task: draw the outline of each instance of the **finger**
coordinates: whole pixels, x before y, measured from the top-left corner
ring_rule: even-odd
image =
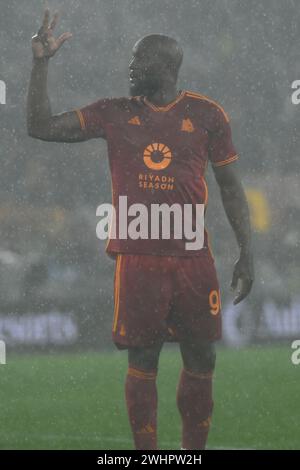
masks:
[[[53,18],[51,22],[49,30],[50,29],[52,31],[53,31],[57,23],[59,15],[58,12],[55,12]]]
[[[239,278],[237,270],[235,269],[233,273],[231,284],[231,290],[235,290],[237,286],[238,282],[238,278]]]
[[[49,9],[46,9],[44,14],[42,26],[39,29],[37,33],[37,37],[41,39],[46,35],[48,28],[49,20],[49,16],[50,14]]]
[[[72,33],[68,32],[64,33],[60,36],[57,39],[57,41],[58,47],[62,47],[60,46],[67,40],[72,37]]]
[[[249,293],[252,287],[252,285],[253,281],[250,279],[243,279],[245,280],[241,280],[241,287],[236,296],[234,299],[233,304],[235,305],[242,301]]]
[[[40,42],[41,41],[41,37],[37,34],[39,33],[35,34],[36,35],[32,36],[32,41],[36,42]]]
[[[49,24],[50,12],[48,8],[46,9],[45,10],[43,21],[43,23],[42,27],[45,32],[48,28]]]

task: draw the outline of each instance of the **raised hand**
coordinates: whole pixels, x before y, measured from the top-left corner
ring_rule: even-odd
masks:
[[[39,30],[37,34],[32,37],[32,47],[33,55],[35,59],[49,58],[53,56],[60,48],[65,41],[72,37],[72,33],[68,32],[62,34],[57,38],[53,37],[53,32],[58,20],[58,13],[56,12],[53,17],[53,18],[50,24],[50,13],[49,9],[46,9],[44,14],[43,23]]]

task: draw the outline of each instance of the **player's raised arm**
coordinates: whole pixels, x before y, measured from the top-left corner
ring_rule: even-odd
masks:
[[[250,292],[254,280],[253,257],[251,243],[251,232],[248,206],[245,194],[239,177],[235,168],[236,162],[231,164],[219,166],[213,166],[214,173],[218,184],[220,188],[221,196],[224,208],[229,221],[234,231],[240,250],[240,254],[239,258],[235,264],[231,286],[234,291],[238,286],[238,281],[240,281],[240,286],[233,303],[236,304],[243,300]]]
[[[49,59],[54,56],[66,40],[67,40],[73,35],[67,31],[55,39],[53,34],[58,18],[57,12],[50,23],[50,13],[47,8],[44,15],[43,23],[37,34],[32,39],[33,65],[28,93],[27,106],[27,129],[30,136],[41,140],[61,142],[77,142],[86,140],[89,138],[87,133],[83,129],[77,112],[73,111],[67,112],[57,115],[52,115],[47,92],[47,80]]]

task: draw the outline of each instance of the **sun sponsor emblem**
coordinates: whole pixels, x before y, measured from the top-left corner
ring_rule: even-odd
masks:
[[[172,153],[168,146],[162,143],[155,142],[151,144],[146,147],[143,153],[143,157],[145,165],[149,168],[153,170],[162,170],[166,168],[170,165],[172,157]]]

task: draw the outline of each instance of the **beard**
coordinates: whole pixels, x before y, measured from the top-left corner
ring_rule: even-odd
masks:
[[[136,82],[130,83],[130,88],[129,90],[130,96],[138,96],[143,95],[145,96],[152,95],[161,88],[161,81],[159,78],[152,76],[153,77],[149,76],[146,80],[137,80]]]

